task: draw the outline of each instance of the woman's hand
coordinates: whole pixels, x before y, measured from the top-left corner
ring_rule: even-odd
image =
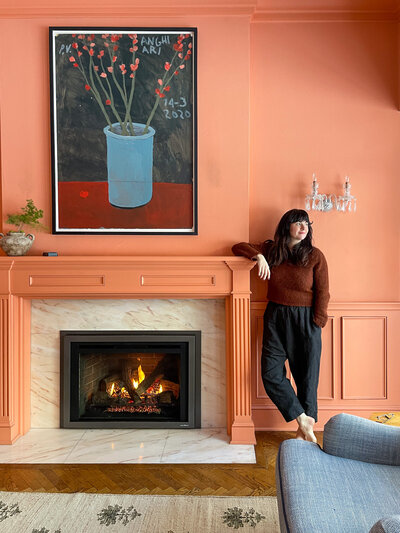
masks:
[[[270,279],[270,269],[268,264],[265,258],[262,254],[257,254],[256,258],[258,266],[258,273],[259,277],[263,280]]]

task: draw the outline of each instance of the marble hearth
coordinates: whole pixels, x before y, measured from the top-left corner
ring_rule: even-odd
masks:
[[[229,257],[31,257],[0,257],[0,383],[2,390],[0,397],[0,444],[12,444],[22,436],[21,443],[35,440],[35,431],[59,427],[58,335],[59,329],[154,329],[154,321],[157,329],[200,329],[204,332],[203,362],[202,366],[203,386],[216,390],[214,406],[208,405],[207,394],[203,395],[202,408],[202,431],[220,432],[223,425],[229,437],[216,440],[245,445],[255,443],[254,430],[250,408],[249,271],[254,264],[242,258]],[[48,399],[45,403],[37,401],[44,391]],[[215,381],[219,381],[221,386],[215,388]],[[208,435],[198,436],[208,441]]]

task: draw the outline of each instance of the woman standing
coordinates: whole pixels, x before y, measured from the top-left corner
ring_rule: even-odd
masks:
[[[313,429],[317,416],[317,395],[321,350],[321,328],[326,325],[329,296],[328,270],[326,260],[322,252],[312,245],[312,230],[307,211],[294,209],[285,213],[278,224],[273,241],[268,240],[260,244],[240,243],[232,247],[232,252],[258,262],[258,276],[264,280],[268,279],[268,303],[264,316],[264,325],[262,355],[262,377],[265,389],[268,395],[275,404],[287,422],[296,420],[298,424],[296,438],[317,442]],[[297,396],[286,376],[285,362],[287,358],[297,388]]]

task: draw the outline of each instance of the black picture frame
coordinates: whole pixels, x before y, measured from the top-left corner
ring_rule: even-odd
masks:
[[[89,27],[49,27],[50,68],[53,234],[198,235],[197,210],[197,28]]]

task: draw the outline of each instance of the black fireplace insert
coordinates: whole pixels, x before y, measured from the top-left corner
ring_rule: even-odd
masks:
[[[61,427],[69,428],[201,428],[201,331],[61,331],[61,399],[60,403]]]

